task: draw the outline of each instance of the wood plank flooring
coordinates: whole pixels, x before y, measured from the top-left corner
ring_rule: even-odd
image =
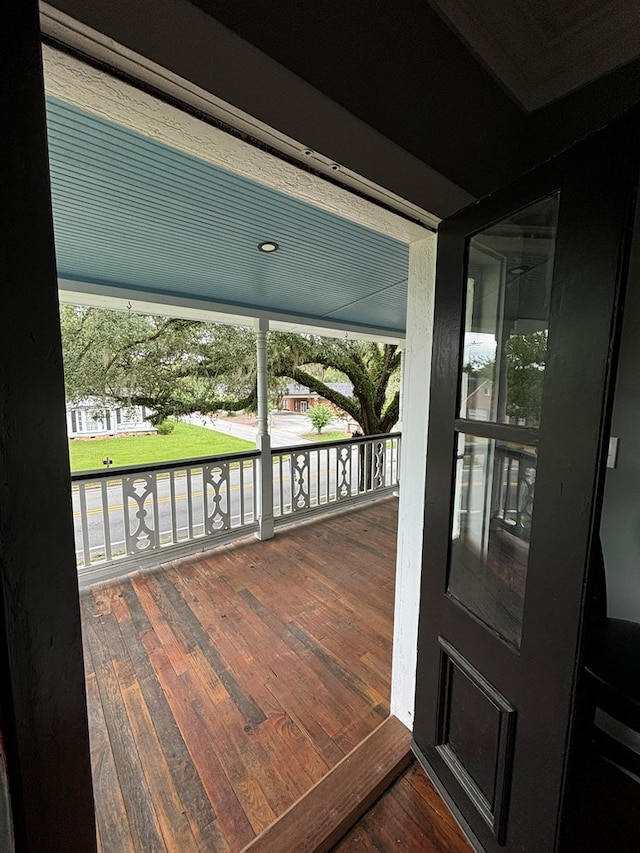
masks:
[[[333,853],[397,853],[402,850],[411,853],[472,853],[472,849],[451,815],[420,766],[415,761],[369,810],[340,842],[332,848]]]
[[[268,543],[250,539],[90,588],[81,595],[91,744],[99,846],[104,853],[124,851],[240,851],[374,729],[388,715],[395,564],[397,501],[392,498],[361,508],[281,530]]]

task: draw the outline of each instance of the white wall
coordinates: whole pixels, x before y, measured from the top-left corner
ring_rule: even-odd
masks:
[[[436,234],[432,234],[410,245],[406,346],[404,367],[402,441],[395,610],[391,700],[391,712],[409,727],[413,728],[416,674],[418,620],[419,610],[426,461],[427,431],[433,326],[433,311],[435,282]]]

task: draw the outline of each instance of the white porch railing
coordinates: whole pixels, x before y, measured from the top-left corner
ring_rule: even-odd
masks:
[[[80,577],[108,577],[131,568],[142,567],[159,562],[159,552],[167,553],[166,559],[196,550],[193,543],[206,543],[224,538],[231,532],[249,532],[257,527],[253,487],[259,455],[258,450],[218,457],[72,473],[72,488],[77,564]],[[103,571],[116,565],[118,571]]]
[[[359,500],[397,488],[399,481],[399,462],[401,433],[394,433],[325,443],[298,445],[271,450],[274,463],[274,516],[277,522],[287,521],[293,516],[325,509],[329,506]]]
[[[72,486],[77,565],[81,581],[92,582],[210,547],[257,530],[260,511],[256,486],[260,453],[256,451],[165,463],[72,473]],[[398,485],[400,433],[312,445],[300,445],[272,450],[273,482],[273,513],[278,523],[290,521],[294,515],[307,514],[392,491]]]

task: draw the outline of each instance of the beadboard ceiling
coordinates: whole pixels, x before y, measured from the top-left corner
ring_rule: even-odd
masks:
[[[270,316],[318,327],[334,328],[401,338],[405,331],[408,244],[218,166],[48,94],[47,111],[54,224],[59,279],[81,292],[85,285],[100,287],[109,292],[139,295],[140,300],[174,299],[242,316]],[[262,241],[276,241],[279,250],[268,255],[257,250]]]

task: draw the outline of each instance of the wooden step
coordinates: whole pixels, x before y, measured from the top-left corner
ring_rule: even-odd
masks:
[[[242,853],[281,853],[286,850],[301,853],[323,853],[330,850],[393,781],[399,776],[412,760],[411,745],[411,733],[396,717],[389,717],[298,800],[272,824],[245,847]]]

